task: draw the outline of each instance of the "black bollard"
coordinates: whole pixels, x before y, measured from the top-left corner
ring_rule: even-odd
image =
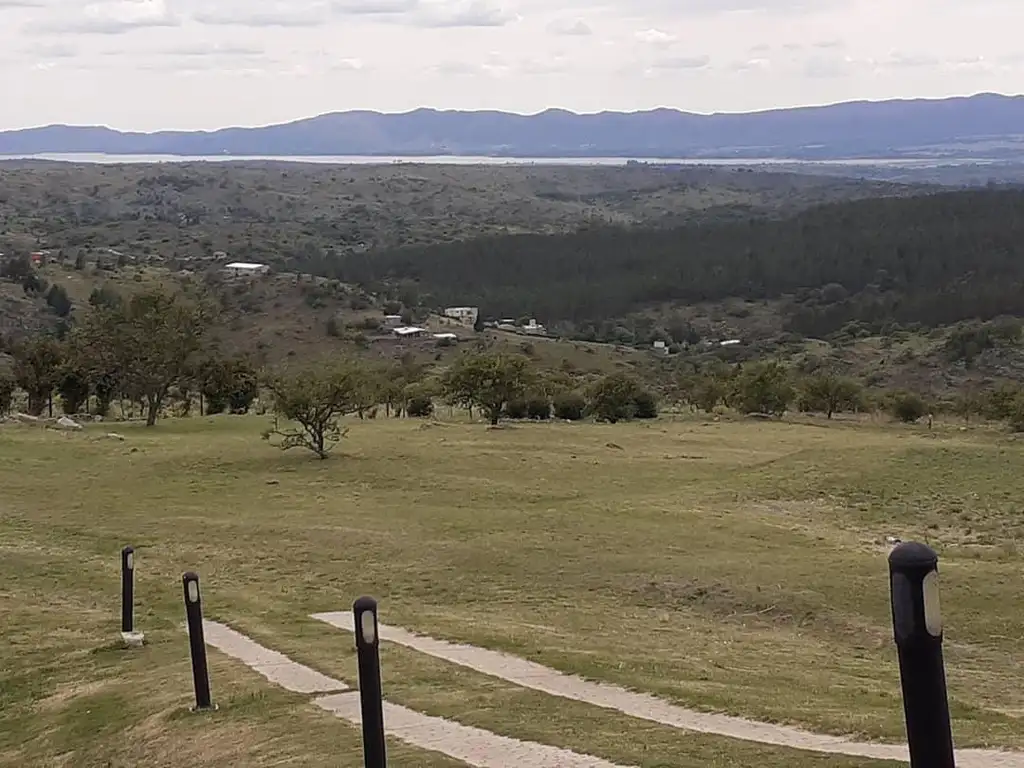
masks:
[[[196,704],[194,711],[206,710],[212,708],[212,703],[202,617],[202,609],[198,575],[193,572],[186,572],[182,578],[187,620]]]
[[[122,609],[121,630],[123,634],[129,634],[134,632],[134,548],[127,546],[121,550]]]
[[[377,601],[370,597],[361,597],[353,603],[354,624],[357,654],[365,768],[387,768],[385,744],[377,614]]]
[[[955,763],[942,650],[942,623],[939,602],[937,554],[926,545],[915,542],[906,542],[895,547],[889,557],[892,613],[895,639],[897,647],[904,704],[911,768],[955,768]]]

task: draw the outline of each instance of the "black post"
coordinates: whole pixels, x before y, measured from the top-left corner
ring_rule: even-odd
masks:
[[[370,597],[361,597],[354,602],[353,607],[355,636],[357,653],[364,756],[365,768],[387,768],[385,744],[377,614],[377,601]]]
[[[942,650],[942,623],[939,605],[937,554],[928,546],[915,542],[906,542],[895,547],[889,557],[892,614],[895,639],[897,645],[909,747],[911,768],[955,768],[954,754]]]
[[[186,572],[182,578],[187,620],[196,704],[195,710],[211,709],[212,705],[205,642],[203,629],[201,600],[198,575],[193,572]]]
[[[122,609],[121,631],[126,634],[134,632],[134,613],[133,609],[134,595],[134,549],[130,546],[125,546],[121,552]]]

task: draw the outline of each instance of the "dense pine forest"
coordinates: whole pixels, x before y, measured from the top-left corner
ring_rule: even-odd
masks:
[[[969,318],[988,319],[1003,314],[1024,315],[1024,189],[990,189],[836,203],[818,206],[785,219],[751,218],[739,222],[691,225],[668,229],[600,227],[565,235],[516,235],[336,257],[327,267],[331,276],[377,289],[403,285],[431,305],[475,304],[490,316],[536,316],[550,323],[564,321],[581,324],[624,315],[661,302],[695,303],[737,297],[751,300],[786,299],[787,325],[800,334],[826,335],[855,320],[874,328],[893,323],[943,325]]]

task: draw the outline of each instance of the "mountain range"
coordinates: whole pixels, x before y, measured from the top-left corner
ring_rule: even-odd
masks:
[[[361,111],[336,112],[282,124],[260,127],[233,127],[210,131],[125,132],[98,126],[53,125],[0,132],[0,155],[99,153],[117,155],[238,156],[394,156],[591,157],[699,159],[703,158],[825,160],[861,158],[1024,160],[1024,97],[986,93],[964,97],[856,102],[745,113],[699,114],[664,108],[646,111],[581,114],[553,108],[530,116],[500,111],[442,111],[424,108],[404,113]]]

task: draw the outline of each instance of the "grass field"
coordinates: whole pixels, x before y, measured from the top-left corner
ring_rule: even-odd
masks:
[[[326,463],[276,451],[258,438],[266,420],[254,416],[163,421],[154,429],[118,424],[125,442],[106,439],[107,425],[68,435],[29,426],[0,425],[0,600],[5,642],[0,645],[0,764],[14,766],[361,766],[358,732],[211,650],[212,681],[219,712],[194,716],[179,575],[192,568],[202,576],[206,613],[322,672],[356,683],[351,637],[307,617],[313,612],[347,609],[360,593],[379,597],[382,621],[438,636],[516,653],[559,669],[648,691],[689,706],[885,741],[903,739],[903,721],[889,616],[886,535],[922,539],[940,551],[950,696],[958,745],[1024,747],[1024,513],[1024,447],[999,433],[870,425],[678,420],[631,425],[515,425],[496,431],[477,424],[356,420],[340,453]],[[644,768],[696,768],[702,766],[881,767],[888,763],[817,755],[685,733],[536,693],[397,647],[383,647],[385,696],[398,703],[507,735],[562,746]],[[118,550],[127,543],[137,547],[138,626],[148,635],[144,650],[119,650]],[[392,743],[392,766],[456,767],[454,761]]]

